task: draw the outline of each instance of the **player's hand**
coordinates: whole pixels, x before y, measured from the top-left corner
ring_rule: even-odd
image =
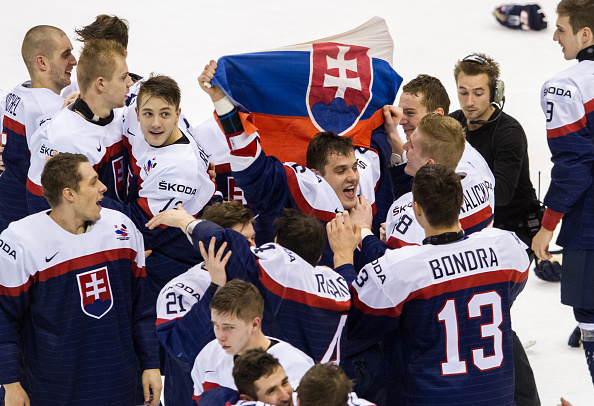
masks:
[[[166,210],[161,212],[156,215],[144,225],[151,230],[161,225],[176,227],[180,228],[184,232],[189,224],[196,219],[191,215],[183,208],[182,203],[178,203],[177,208],[173,209]]]
[[[537,234],[533,237],[531,247],[537,257],[542,260],[551,260],[552,256],[549,251],[549,244],[553,237],[553,232],[541,227]]]
[[[210,178],[213,182],[216,182],[216,174],[215,165],[213,162],[209,162],[209,166],[208,167],[207,172]]]
[[[388,141],[392,147],[392,152],[401,155],[403,154],[403,143],[398,132],[397,128],[400,122],[403,115],[403,110],[401,107],[390,105],[386,105],[383,107],[384,123],[384,130],[387,136]]]
[[[570,402],[569,402],[562,397],[560,399],[561,403],[556,406],[572,406]]]
[[[66,97],[62,107],[63,108],[67,107],[69,105],[77,99],[80,95],[80,91],[76,91],[70,94]]]
[[[225,97],[224,93],[219,86],[212,86],[211,82],[215,74],[217,67],[217,61],[211,60],[205,67],[203,71],[198,78],[200,88],[208,94],[213,102],[217,102]]]
[[[4,147],[4,146],[0,144],[0,170],[3,171],[5,170],[5,167],[3,162],[2,155]]]
[[[148,369],[143,371],[142,376],[142,382],[144,397],[144,405],[148,405],[153,406],[157,405],[160,401],[161,394],[162,390],[162,382],[160,373],[159,369]]]
[[[364,196],[360,195],[357,199],[355,206],[349,210],[351,224],[360,228],[367,228],[371,229],[372,225],[373,218],[373,214],[372,207],[368,200]]]
[[[5,406],[30,406],[30,402],[28,397],[26,393],[19,382],[13,383],[4,385],[5,393]]]
[[[223,256],[227,246],[227,242],[223,242],[215,254],[216,237],[212,237],[209,244],[208,253],[206,250],[202,241],[199,241],[199,246],[201,254],[205,261],[204,267],[210,274],[212,282],[220,286],[225,286],[227,279],[225,267],[229,260],[232,253],[230,250]]]
[[[385,243],[387,239],[386,232],[386,222],[380,224],[380,240],[384,242]]]
[[[345,264],[353,264],[353,252],[361,241],[361,231],[359,227],[352,224],[348,210],[342,213],[338,213],[334,219],[328,222],[326,226],[329,244],[334,254],[334,264],[335,268]]]

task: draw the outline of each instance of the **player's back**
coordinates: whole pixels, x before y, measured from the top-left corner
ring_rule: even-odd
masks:
[[[349,337],[358,331],[395,331],[388,334],[386,348],[393,349],[386,354],[386,368],[389,372],[393,399],[400,399],[399,405],[469,405],[484,404],[513,405],[514,388],[510,305],[523,287],[527,277],[528,260],[524,245],[511,233],[495,229],[487,229],[452,243],[401,248],[397,250],[387,251],[385,256],[366,266],[353,286],[353,302],[355,309],[349,314]]]

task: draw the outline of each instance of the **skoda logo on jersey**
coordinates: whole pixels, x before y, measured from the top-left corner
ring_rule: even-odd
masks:
[[[114,225],[115,229],[116,227],[115,234],[117,235],[117,239],[122,240],[128,240],[130,239],[129,234],[127,230],[127,227],[123,224],[120,225],[122,226]]]
[[[99,319],[105,315],[113,306],[113,298],[107,270],[107,266],[93,270],[77,275],[77,278],[81,300],[81,307],[84,313],[93,318]]]
[[[149,174],[152,168],[156,167],[157,163],[156,162],[156,157],[152,157],[154,158],[148,160],[144,165],[143,168],[145,172],[146,175],[150,175]]]
[[[310,68],[310,79],[307,90],[306,103],[309,115],[314,125],[321,131],[333,131],[340,135],[345,134],[355,126],[364,112],[372,97],[371,89],[373,80],[372,69],[372,59],[367,55],[368,49],[366,47],[333,43],[312,44]]]

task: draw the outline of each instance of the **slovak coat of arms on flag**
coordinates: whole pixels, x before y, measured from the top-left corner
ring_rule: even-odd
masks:
[[[307,91],[307,105],[310,118],[319,131],[332,131],[340,135],[344,134],[354,127],[361,117],[371,99],[371,89],[373,80],[372,61],[367,53],[369,48],[361,46],[349,45],[329,42],[312,44],[309,85]]]
[[[81,307],[84,313],[93,318],[99,319],[105,315],[113,306],[113,300],[107,267],[101,268],[78,274],[77,278],[81,300]]]

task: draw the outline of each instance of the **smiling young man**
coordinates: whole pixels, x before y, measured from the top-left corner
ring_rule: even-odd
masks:
[[[560,43],[565,60],[577,59],[578,63],[545,82],[541,92],[541,105],[546,118],[547,140],[554,164],[551,174],[551,182],[543,203],[547,206],[542,222],[542,227],[533,239],[532,248],[540,259],[550,259],[549,246],[558,223],[563,219],[557,242],[564,249],[561,288],[561,300],[563,304],[572,306],[581,331],[583,344],[589,370],[594,383],[594,185],[594,120],[591,107],[594,99],[594,85],[592,80],[594,73],[594,5],[591,1],[577,0],[562,0],[557,7],[558,18],[553,39]]]
[[[105,195],[111,199],[124,201],[125,197],[126,169],[123,164],[122,145],[122,110],[117,110],[125,105],[129,88],[132,84],[126,62],[126,51],[120,44],[109,40],[91,40],[86,42],[80,57],[77,72],[77,77],[81,92],[80,97],[68,107],[59,111],[48,124],[35,133],[31,142],[31,164],[28,175],[27,184],[29,212],[34,213],[47,208],[47,203],[43,197],[40,178],[47,157],[60,152],[80,153],[85,154],[107,188]]]
[[[106,188],[84,155],[63,153],[49,160],[41,177],[44,195],[52,208],[12,223],[0,236],[4,248],[0,259],[0,382],[6,389],[6,404],[20,406],[65,403],[74,405],[93,404],[158,404],[162,385],[158,367],[158,343],[154,328],[153,305],[146,300],[146,286],[142,237],[128,218],[118,212],[102,208],[100,204]],[[142,373],[143,391],[138,386],[140,369]]]
[[[264,300],[254,285],[238,279],[234,279],[225,284],[216,294],[210,303],[212,325],[214,330],[215,339],[204,347],[197,357],[192,370],[192,376],[194,383],[194,398],[197,402],[204,392],[222,386],[236,390],[232,372],[236,355],[240,356],[250,349],[261,349],[278,358],[285,371],[292,386],[297,387],[302,376],[313,364],[313,360],[303,352],[285,342],[272,337],[265,336],[261,331],[264,306]]]
[[[63,31],[53,26],[41,25],[31,28],[26,34],[22,44],[21,53],[30,76],[30,80],[16,86],[3,101],[8,100],[4,117],[0,125],[3,134],[1,144],[4,148],[2,155],[5,170],[0,178],[0,232],[4,230],[10,222],[18,220],[28,215],[26,188],[27,173],[29,166],[31,138],[40,125],[47,121],[62,107],[64,100],[59,96],[61,90],[71,82],[71,72],[77,62],[72,52],[71,42]]]

